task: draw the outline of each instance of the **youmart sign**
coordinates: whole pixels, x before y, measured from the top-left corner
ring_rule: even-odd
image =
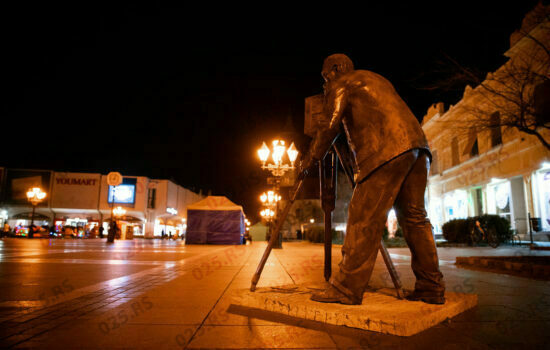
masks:
[[[56,172],[54,176],[52,195],[52,208],[83,209],[97,209],[100,183],[100,174],[86,173],[62,173]]]
[[[94,178],[55,178],[55,183],[58,185],[69,185],[88,186],[94,186],[98,180]]]

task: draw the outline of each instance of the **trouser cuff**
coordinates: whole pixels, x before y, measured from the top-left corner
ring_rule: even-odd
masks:
[[[354,302],[361,304],[362,302],[362,294],[358,297],[356,293],[354,293],[350,290],[337,281],[335,278],[331,277],[329,281],[330,286],[331,285],[341,293],[348,297],[349,298]]]

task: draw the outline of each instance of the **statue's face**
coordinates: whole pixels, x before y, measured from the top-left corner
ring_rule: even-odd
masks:
[[[322,75],[324,80],[325,80],[325,84],[323,86],[325,93],[329,90],[332,82],[336,80],[339,74],[336,68],[336,66],[334,66],[329,69],[323,69],[322,73],[320,74]]]
[[[334,66],[328,69],[323,69],[322,73],[321,74],[327,84],[333,81],[337,78],[338,73],[336,67],[337,66]]]

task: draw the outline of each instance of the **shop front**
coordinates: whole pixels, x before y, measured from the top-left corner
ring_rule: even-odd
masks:
[[[100,181],[100,174],[88,173],[55,172],[52,184],[51,209],[55,214],[54,226],[56,235],[65,237],[82,238],[94,238],[99,236],[99,225],[101,221],[101,215],[98,209],[98,200]]]
[[[99,225],[100,221],[98,216],[82,216],[82,214],[74,214],[72,215],[56,217],[54,221],[54,234],[58,236],[80,238],[94,238],[98,237],[99,231]]]
[[[118,227],[120,231],[120,237],[116,237],[117,239],[128,240],[132,239],[135,237],[143,237],[145,228],[145,220],[131,216],[125,215],[117,220]]]
[[[176,239],[180,237],[184,232],[186,226],[183,219],[176,216],[165,216],[163,217],[158,217],[155,219],[154,232],[154,237],[161,238],[171,238]]]
[[[487,197],[487,213],[500,216],[507,219],[509,222],[513,223],[512,201],[510,181],[506,179],[492,179],[490,183],[488,184],[486,189]]]
[[[446,222],[455,219],[460,219],[468,217],[468,199],[467,190],[459,189],[445,194],[443,198],[444,216]]]
[[[534,227],[533,230],[538,231],[550,231],[550,162],[544,162],[540,168],[532,174],[531,178],[533,198],[534,220],[532,220],[536,226],[540,225],[542,227]]]
[[[143,237],[145,230],[145,220],[134,216],[129,215],[125,215],[115,219],[116,224],[117,228],[115,239],[122,240],[130,240],[136,237]],[[102,224],[104,237],[109,231],[111,223],[112,217],[108,216],[104,218]]]
[[[32,216],[32,212],[23,212],[13,215],[8,218],[7,222],[11,228],[14,235],[18,237],[27,237],[30,231],[30,227],[32,222],[35,227],[34,237],[47,237],[49,233],[51,219],[47,216],[39,213],[34,213],[34,217]]]

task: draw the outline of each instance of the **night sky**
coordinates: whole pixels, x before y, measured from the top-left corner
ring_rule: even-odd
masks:
[[[356,68],[372,70],[389,79],[420,121],[430,104],[440,101],[453,105],[461,98],[464,85],[448,91],[423,89],[446,74],[439,72],[447,56],[481,72],[493,71],[506,60],[502,55],[509,45],[509,35],[520,26],[522,18],[538,1],[515,1],[505,5],[501,2],[440,2],[438,6],[382,2],[388,5],[364,5],[333,3],[329,8],[311,4],[307,11],[277,2],[268,7],[224,8],[209,2],[202,9],[198,6],[163,7],[67,5],[35,7],[27,2],[16,8],[2,8],[3,49],[2,160],[0,166],[65,171],[103,172],[119,171],[124,175],[137,175],[170,179],[189,189],[223,195],[244,206],[247,214],[256,215],[259,193],[268,188],[255,151],[263,141],[270,141],[292,124],[299,134],[303,129],[304,98],[322,92],[321,66],[324,58],[333,53],[345,53],[354,61]],[[301,149],[307,146],[308,138],[297,140]]]

